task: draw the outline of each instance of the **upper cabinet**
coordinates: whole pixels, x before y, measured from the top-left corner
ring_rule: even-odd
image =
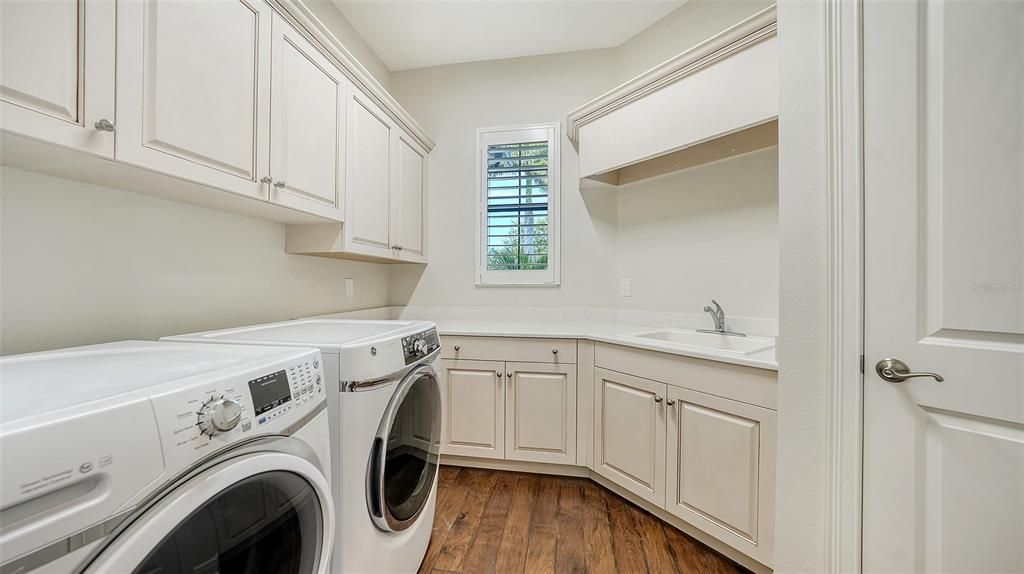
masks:
[[[273,38],[272,47],[270,152],[271,202],[339,220],[344,220],[344,182],[346,115],[346,104],[349,92],[348,83],[341,71],[334,65],[280,15],[275,14],[272,28]]]
[[[290,253],[406,263],[425,263],[427,259],[426,243],[427,151],[413,137],[398,129],[382,108],[361,92],[353,91],[349,100],[348,111],[346,169],[346,219],[344,224],[290,225],[287,230],[286,250]]]
[[[175,199],[319,230],[332,241],[322,255],[389,261],[425,262],[426,164],[433,141],[299,0],[222,0],[215,2],[182,2],[178,0],[50,0],[46,2],[0,2],[0,163],[73,179]]]
[[[260,179],[269,175],[271,48],[272,9],[262,0],[235,0],[219,2],[181,2],[177,0],[148,0],[118,3],[117,114],[119,126],[116,154],[117,160],[257,199],[269,198],[269,186]]]
[[[108,158],[114,156],[114,93],[115,7],[111,0],[51,0],[43,2],[0,2],[0,130]]]
[[[573,111],[567,118],[569,137],[578,148],[581,177],[616,185],[622,185],[677,170],[777,145],[777,126],[779,91],[776,11],[774,5]]]

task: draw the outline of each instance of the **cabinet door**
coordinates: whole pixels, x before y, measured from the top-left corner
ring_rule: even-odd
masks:
[[[258,180],[268,175],[271,23],[272,9],[262,0],[227,0],[212,2],[183,2],[179,0],[139,0],[118,3],[117,48],[117,111],[119,126],[116,154],[117,159],[171,175],[248,196],[267,199],[270,186]]]
[[[504,455],[504,414],[505,410],[504,363],[488,361],[466,361],[452,360],[443,362],[444,372],[441,383],[443,420],[442,431],[442,454],[502,459]]]
[[[576,465],[576,366],[534,363],[506,363],[505,455],[508,460],[555,463]]]
[[[427,173],[426,152],[401,131],[395,129],[394,174],[394,184],[391,209],[391,240],[398,248],[400,258],[405,261],[426,262],[425,235],[425,220]]]
[[[691,524],[726,542],[763,563],[772,564],[774,505],[775,447],[775,411],[691,390],[669,387],[669,405],[666,509]]]
[[[319,51],[281,16],[275,13],[273,19],[270,175],[274,182],[271,191],[271,202],[337,220],[342,220],[343,191],[344,129],[347,82],[342,73]]]
[[[662,383],[597,368],[595,372],[594,455],[594,471],[654,504],[663,505],[665,496],[665,395],[668,387]]]
[[[373,256],[393,258],[395,254],[390,242],[390,217],[392,125],[383,110],[357,89],[353,89],[349,99],[348,122],[346,204],[346,235],[348,249],[353,252]]]
[[[0,1],[0,129],[44,141],[74,148],[112,158],[114,150],[114,133],[96,128],[95,123],[102,119],[114,123],[114,54],[115,10],[113,0],[50,0],[46,1]]]

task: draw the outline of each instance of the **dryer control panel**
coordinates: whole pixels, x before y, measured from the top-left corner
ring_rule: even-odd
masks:
[[[440,344],[438,335],[436,329],[433,328],[401,338],[405,364],[409,365],[422,359],[439,348]]]

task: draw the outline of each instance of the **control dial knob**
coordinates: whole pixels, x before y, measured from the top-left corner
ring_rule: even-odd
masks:
[[[198,425],[202,433],[211,436],[234,429],[240,421],[242,412],[240,404],[233,399],[222,397],[212,398],[203,405],[198,414]]]
[[[414,342],[413,347],[416,355],[422,356],[427,354],[428,346],[427,342],[423,339],[419,339]]]

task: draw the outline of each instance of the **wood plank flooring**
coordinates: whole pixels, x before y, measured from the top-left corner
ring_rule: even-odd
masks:
[[[743,573],[744,569],[704,545],[588,479],[441,466],[437,507],[431,541],[419,572],[434,574],[457,573],[624,573]]]

